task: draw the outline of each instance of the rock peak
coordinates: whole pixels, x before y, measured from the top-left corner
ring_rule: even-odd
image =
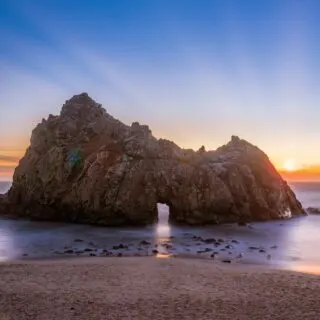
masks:
[[[93,99],[85,92],[84,92],[77,95],[75,95],[71,98],[70,99],[65,101],[65,103],[62,108],[61,111],[60,115],[63,117],[67,117],[72,118],[79,117],[80,113],[83,117],[84,114],[100,114],[106,111],[101,107],[101,104],[99,104]]]
[[[86,106],[96,106],[98,105],[95,100],[90,97],[87,93],[84,92],[77,95],[72,96],[72,98],[71,98],[65,102],[64,106]]]

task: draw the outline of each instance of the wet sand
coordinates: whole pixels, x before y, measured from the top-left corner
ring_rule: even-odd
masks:
[[[319,299],[320,293],[320,277],[315,275],[268,269],[262,267],[222,265],[204,260],[189,259],[112,258],[83,258],[63,260],[47,260],[6,262],[0,264],[0,319],[42,319],[84,319],[207,319],[236,319],[240,320],[257,319],[306,320],[319,319],[320,309]]]

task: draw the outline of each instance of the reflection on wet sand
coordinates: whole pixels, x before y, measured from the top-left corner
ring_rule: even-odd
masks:
[[[156,237],[155,242],[158,244],[157,249],[158,253],[156,255],[157,258],[168,258],[172,256],[172,253],[168,252],[168,247],[171,240],[171,228],[168,221],[169,219],[169,209],[168,205],[159,203],[157,204],[158,210],[158,223],[156,227]]]
[[[315,263],[316,264],[296,264],[288,265],[286,269],[287,269],[298,272],[305,273],[309,274],[320,275],[320,265]]]

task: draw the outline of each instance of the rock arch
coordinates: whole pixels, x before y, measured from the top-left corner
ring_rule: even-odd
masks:
[[[214,151],[206,151],[204,147],[198,152],[181,148],[171,141],[153,137],[149,127],[135,122],[130,127],[115,119],[85,93],[67,100],[58,116],[51,115],[33,130],[30,145],[15,171],[12,186],[7,196],[1,198],[0,205],[5,206],[5,210],[36,219],[61,220],[106,225],[150,224],[154,222],[157,216],[156,203],[162,202],[170,205],[170,221],[174,223],[197,224],[205,224],[257,220],[277,219],[293,215],[305,213],[293,192],[281,177],[263,152],[255,146],[233,135],[230,142]],[[81,156],[81,161],[77,161],[77,166],[69,166],[67,161],[75,148]]]

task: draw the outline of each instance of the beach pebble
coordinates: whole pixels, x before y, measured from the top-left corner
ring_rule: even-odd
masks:
[[[235,243],[237,244],[240,243],[236,240],[231,240],[231,243]]]
[[[267,252],[263,249],[260,249],[259,251],[260,253],[264,253]]]
[[[231,263],[231,260],[227,259],[222,260],[223,263]]]
[[[151,243],[145,240],[141,240],[140,243],[140,245],[150,245]]]
[[[208,239],[205,239],[202,241],[208,244],[217,242],[216,241],[216,239],[212,238],[206,238]]]
[[[64,253],[66,254],[70,254],[74,253],[74,251],[70,249],[69,250],[65,250]]]
[[[115,250],[124,249],[128,249],[128,246],[121,244],[117,245],[119,246],[113,246],[112,249]]]
[[[153,255],[154,254],[158,254],[159,253],[158,250],[154,249],[155,250],[152,250]]]

